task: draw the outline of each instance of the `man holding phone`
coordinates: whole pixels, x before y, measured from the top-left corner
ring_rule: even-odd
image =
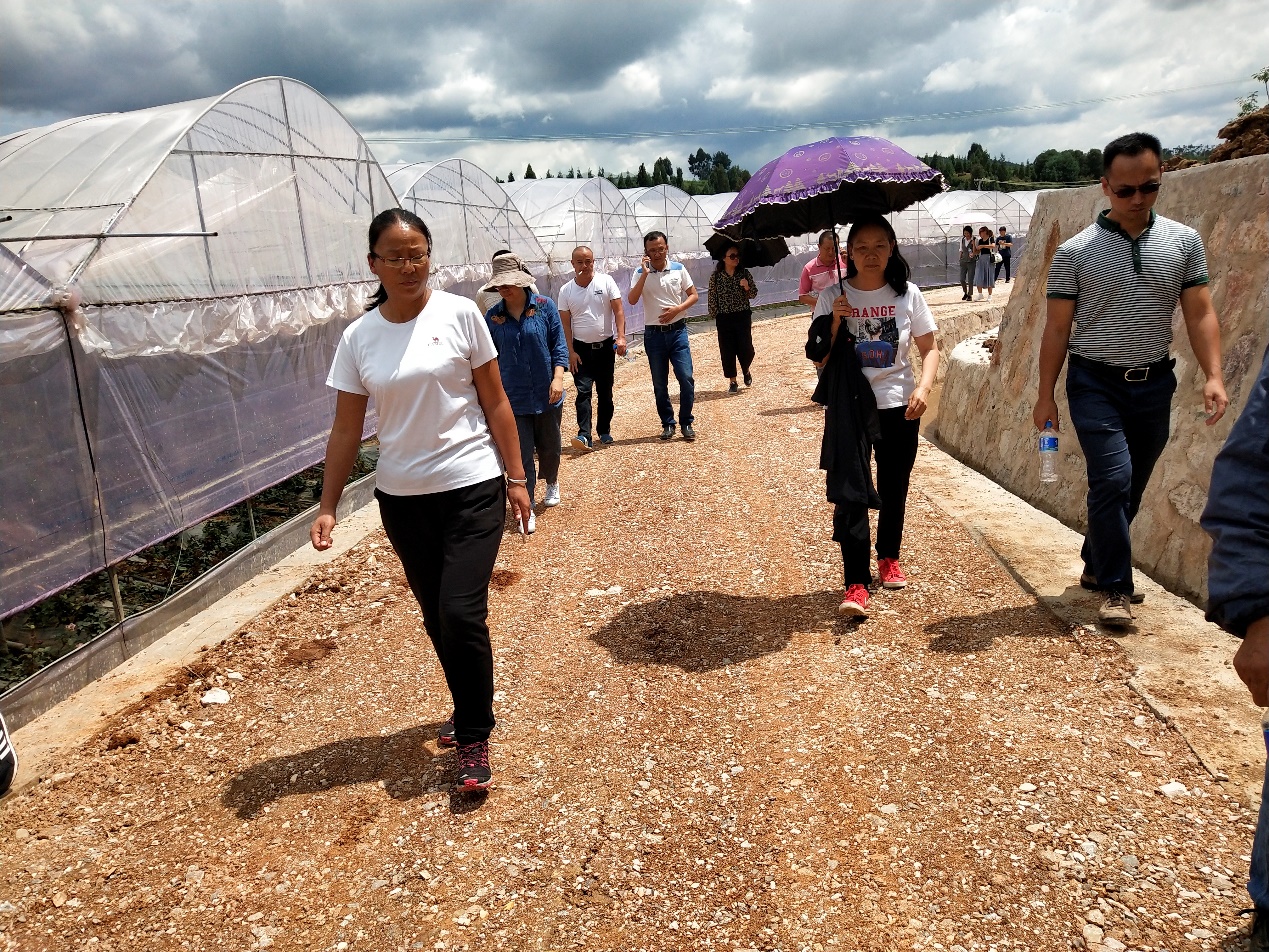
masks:
[[[693,368],[685,315],[697,302],[699,297],[690,274],[681,263],[668,261],[668,240],[663,232],[653,231],[644,236],[644,257],[632,280],[628,301],[633,306],[643,299],[645,320],[644,345],[652,377],[657,410],[663,429],[660,439],[669,441],[675,434],[675,419],[668,391],[669,372],[672,367],[680,389],[679,423],[684,440],[694,441],[696,436],[693,425],[694,385]]]
[[[1155,136],[1136,132],[1111,141],[1104,150],[1101,186],[1111,205],[1095,222],[1057,248],[1046,283],[1047,317],[1039,355],[1039,391],[1032,418],[1037,430],[1060,423],[1053,390],[1069,350],[1066,387],[1070,416],[1086,460],[1088,531],[1081,555],[1085,563],[1080,585],[1105,593],[1098,620],[1119,627],[1132,623],[1131,603],[1140,602],[1133,585],[1130,527],[1153,469],[1168,442],[1171,402],[1177,383],[1169,351],[1172,343],[1172,315],[1179,301],[1191,347],[1205,376],[1203,396],[1208,426],[1222,418],[1228,402],[1222,378],[1219,323],[1209,294],[1206,258],[1201,239],[1194,229],[1158,215],[1153,210],[1161,184],[1161,145]]]

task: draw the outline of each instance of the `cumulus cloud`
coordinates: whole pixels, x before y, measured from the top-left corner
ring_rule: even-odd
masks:
[[[306,82],[333,100],[385,161],[432,160],[461,154],[502,175],[531,161],[538,171],[583,166],[625,169],[664,154],[681,166],[697,147],[725,151],[751,170],[792,145],[832,135],[871,131],[894,138],[911,151],[963,151],[976,140],[991,152],[1021,161],[1048,147],[1088,149],[1129,128],[1151,128],[1170,143],[1212,141],[1263,60],[1261,0],[1078,0],[1060,5],[1028,0],[951,4],[934,0],[902,3],[706,0],[693,4],[656,0],[621,6],[575,1],[536,4],[407,0],[373,5],[304,0],[147,0],[9,0],[1,6],[0,134],[68,117],[217,95],[252,77],[281,74]],[[1116,98],[1233,80],[1239,83],[1145,98]]]

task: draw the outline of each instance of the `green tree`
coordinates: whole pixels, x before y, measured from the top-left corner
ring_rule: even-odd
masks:
[[[1257,111],[1258,95],[1258,91],[1253,91],[1238,100],[1238,116],[1244,116]]]
[[[679,167],[676,168],[675,181],[676,187],[683,189],[684,178],[683,169]]]
[[[527,164],[525,172],[523,178],[527,180],[530,179],[535,179],[537,178],[536,174],[533,169],[531,164]]]
[[[652,183],[651,178],[648,173],[644,163],[640,163],[635,181],[637,187],[649,187]]]
[[[514,172],[509,172],[507,180],[508,184],[516,181],[514,174]]]
[[[1269,66],[1266,66],[1250,77],[1263,83],[1265,88],[1266,100],[1269,101]]]
[[[565,177],[569,179],[573,179],[577,177],[576,176],[573,167],[572,169],[571,165]]]
[[[687,160],[688,169],[693,178],[702,181],[706,180],[712,172],[713,164],[711,157],[702,148],[698,148],[695,154],[689,156]]]
[[[714,194],[726,192],[730,190],[730,185],[727,172],[721,165],[715,165],[710,177],[710,185]]]

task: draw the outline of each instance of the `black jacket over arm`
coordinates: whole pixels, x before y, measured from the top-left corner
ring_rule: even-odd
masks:
[[[818,316],[810,327],[805,353],[810,360],[819,361],[828,353],[829,358],[812,399],[826,407],[824,432],[821,449],[820,468],[826,471],[826,493],[828,501],[838,505],[880,509],[880,500],[873,484],[871,466],[871,446],[881,438],[875,396],[856,355],[854,337],[841,328],[830,352],[832,314]]]

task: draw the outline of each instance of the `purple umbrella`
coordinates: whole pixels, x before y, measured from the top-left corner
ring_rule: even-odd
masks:
[[[796,147],[761,168],[748,182],[715,226],[736,238],[763,238],[798,235],[827,229],[856,220],[866,214],[888,214],[946,190],[942,174],[885,139],[873,137],[836,137]]]

